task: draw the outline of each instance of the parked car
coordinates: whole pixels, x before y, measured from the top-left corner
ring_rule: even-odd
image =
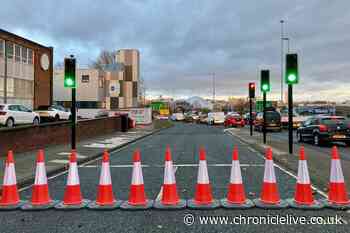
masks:
[[[185,117],[183,113],[173,113],[170,118],[171,120],[176,121],[182,121],[186,118]]]
[[[199,122],[203,124],[207,124],[208,120],[208,115],[205,113],[201,113],[199,116]]]
[[[303,123],[304,122],[309,118],[308,116],[304,116],[300,115],[295,111],[294,110],[293,117],[293,129],[296,129],[300,127]],[[288,124],[289,120],[288,115],[288,109],[281,111],[281,120],[282,128],[288,128]]]
[[[14,104],[0,104],[0,125],[3,125],[10,128],[14,127],[16,125],[24,124],[28,124],[39,125],[40,121],[40,117],[39,114],[34,112],[28,108],[22,105]]]
[[[220,124],[224,124],[225,119],[225,115],[224,112],[210,112],[209,114],[208,112],[208,117],[207,121],[209,125]]]
[[[227,127],[243,127],[245,126],[245,122],[241,116],[241,115],[237,113],[232,113],[234,114],[228,114],[225,118],[224,126]]]
[[[339,116],[329,116],[322,115],[318,116],[314,116],[305,121],[301,127],[297,131],[297,137],[299,142],[310,141],[315,145],[320,145],[327,142],[345,142],[349,147],[350,143],[350,121],[343,117]]]
[[[39,114],[42,121],[51,121],[68,120],[71,118],[71,114],[70,110],[58,105],[54,105],[50,106],[39,106],[37,110],[35,112]]]
[[[282,130],[281,123],[281,117],[280,113],[273,109],[269,109],[265,111],[267,112],[266,113],[265,126],[267,131],[280,131]],[[254,122],[254,129],[258,131],[263,131],[263,122],[264,124],[263,116],[263,112],[259,112],[256,117],[255,121]]]
[[[248,112],[249,113],[245,113],[243,117],[246,125],[249,125],[250,113]],[[252,112],[252,116],[253,124],[256,117],[256,112]]]

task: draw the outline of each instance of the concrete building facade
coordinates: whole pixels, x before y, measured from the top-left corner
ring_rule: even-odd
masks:
[[[111,108],[127,108],[138,107],[138,92],[139,86],[140,64],[140,54],[138,50],[134,49],[122,49],[117,51],[116,58],[116,62],[123,64],[124,68],[124,73],[123,78],[120,82],[120,96],[111,98]]]
[[[42,105],[52,105],[52,97],[53,57],[53,47],[47,47],[9,32],[4,30],[0,29],[0,103],[6,103],[21,104],[34,109]]]

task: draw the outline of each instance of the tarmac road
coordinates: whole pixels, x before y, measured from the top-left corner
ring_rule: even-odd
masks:
[[[248,198],[257,198],[262,184],[264,161],[260,154],[238,139],[228,134],[224,133],[223,128],[192,124],[178,123],[173,127],[162,131],[130,145],[123,149],[111,154],[111,169],[114,191],[118,199],[127,200],[131,178],[131,168],[124,165],[132,165],[132,153],[137,148],[141,149],[142,165],[149,165],[143,168],[143,172],[146,192],[149,198],[155,199],[159,193],[163,177],[163,167],[165,146],[168,144],[172,148],[174,164],[179,165],[176,173],[177,185],[182,198],[187,199],[193,197],[197,174],[198,150],[200,146],[205,146],[207,153],[208,168],[214,196],[219,199],[225,197],[226,189],[230,175],[231,151],[234,145],[238,146],[243,179]],[[284,216],[307,216],[342,217],[344,223],[350,222],[349,213],[342,211],[337,211],[326,209],[315,211],[305,211],[292,209],[276,210],[264,210],[255,208],[247,210],[227,210],[220,208],[215,210],[192,210],[188,209],[172,211],[161,211],[153,209],[145,211],[124,211],[120,210],[108,211],[93,211],[85,209],[74,211],[65,211],[51,210],[39,212],[30,212],[14,211],[0,212],[0,232],[51,232],[75,232],[166,232],[345,232],[349,232],[350,228],[347,224],[337,225],[302,225],[296,224],[275,226],[264,224],[260,225],[214,224],[200,224],[200,217],[207,216],[226,216],[231,219],[235,216],[271,216],[275,215]],[[96,161],[85,167],[79,167],[80,180],[84,197],[88,199],[94,199],[96,194],[96,187],[98,182],[100,161]],[[276,174],[279,184],[280,195],[283,199],[292,197],[294,192],[295,178],[281,169],[276,168]],[[62,199],[66,180],[66,173],[49,180],[51,196],[56,199]],[[192,215],[195,222],[189,226],[184,223],[184,216]],[[21,193],[22,199],[29,199],[31,192],[29,188]],[[316,198],[322,197],[317,193]]]

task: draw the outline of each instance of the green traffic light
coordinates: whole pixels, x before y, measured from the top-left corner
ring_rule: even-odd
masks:
[[[268,91],[269,89],[269,85],[267,84],[263,84],[262,87],[263,92],[264,91]]]
[[[66,86],[69,87],[73,87],[74,86],[74,82],[73,79],[69,78],[68,77],[65,81]]]
[[[288,81],[291,82],[295,82],[297,78],[295,74],[289,74],[288,77]]]

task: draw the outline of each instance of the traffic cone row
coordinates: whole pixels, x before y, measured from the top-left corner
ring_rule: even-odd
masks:
[[[9,151],[6,159],[2,190],[2,195],[0,199],[0,210],[8,210],[20,208],[24,210],[41,210],[54,207],[58,209],[78,209],[86,207],[93,209],[112,209],[119,208],[131,210],[142,210],[151,208],[162,209],[178,209],[187,207],[197,209],[212,209],[221,206],[225,208],[250,208],[254,206],[269,209],[285,208],[289,206],[294,208],[309,209],[319,209],[325,206],[337,209],[350,209],[350,203],[345,186],[343,174],[337,148],[332,147],[331,171],[328,198],[320,201],[314,199],[304,148],[300,148],[297,183],[296,181],[294,198],[285,200],[280,198],[274,167],[271,148],[266,149],[264,177],[260,197],[252,201],[246,198],[241,172],[237,147],[233,149],[230,180],[226,197],[219,201],[213,198],[211,186],[208,173],[205,150],[201,147],[199,153],[199,165],[194,198],[187,201],[180,198],[177,188],[173,163],[170,149],[167,145],[165,156],[164,179],[160,196],[154,201],[147,198],[144,185],[140,151],[136,150],[133,155],[133,166],[129,197],[127,201],[122,202],[116,199],[113,192],[108,151],[103,152],[101,171],[96,200],[92,202],[82,198],[77,163],[77,155],[74,149],[70,155],[67,181],[63,201],[59,202],[51,199],[49,192],[45,166],[44,151],[39,149],[36,163],[35,180],[32,190],[31,200],[26,202],[20,200],[17,186],[13,152]]]

